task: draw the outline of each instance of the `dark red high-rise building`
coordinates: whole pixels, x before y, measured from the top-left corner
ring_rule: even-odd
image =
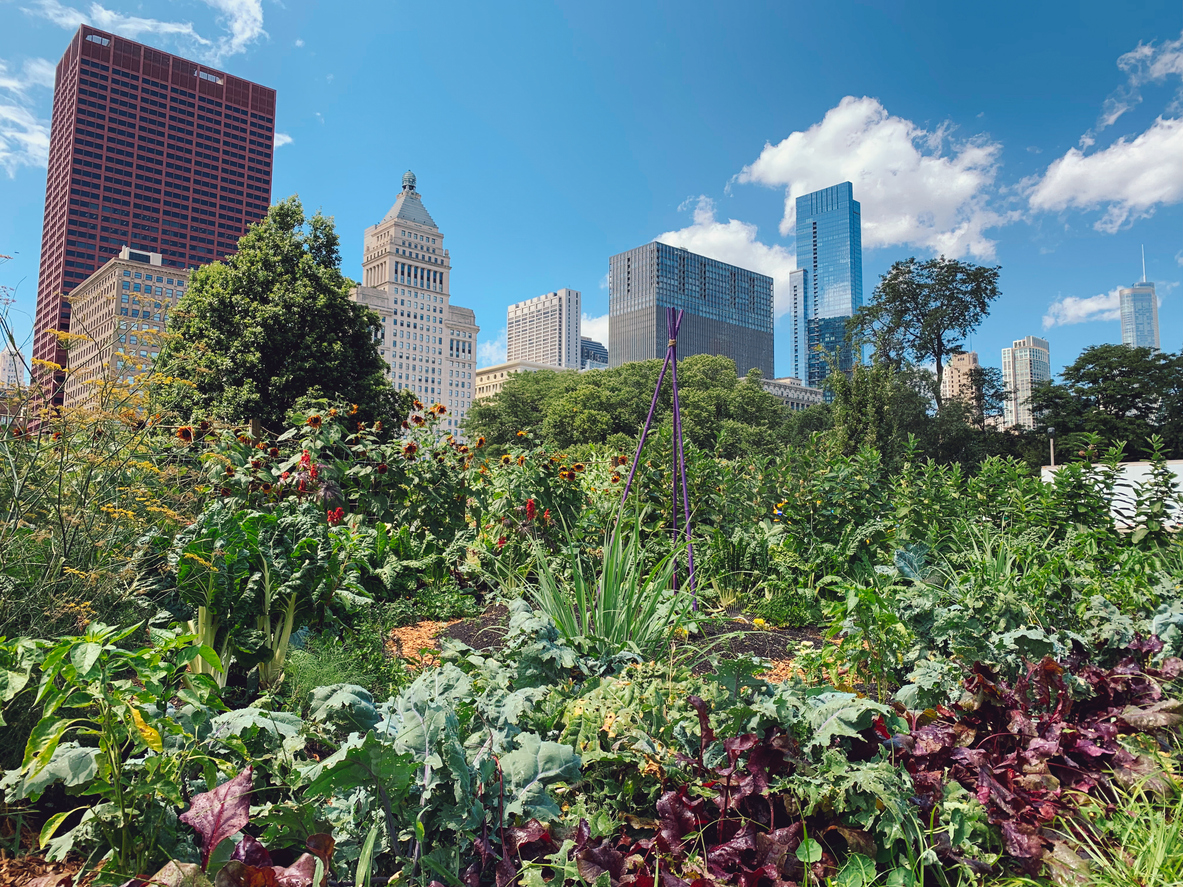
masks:
[[[138,250],[163,254],[164,264],[183,269],[213,261],[233,251],[248,225],[265,217],[270,203],[276,91],[85,25],[79,29],[57,67],[33,351],[34,357],[64,365],[66,356],[52,330],[69,331],[70,305],[63,297],[126,245]],[[61,377],[58,373],[51,402],[61,405]],[[50,383],[49,373],[40,372],[42,384]]]

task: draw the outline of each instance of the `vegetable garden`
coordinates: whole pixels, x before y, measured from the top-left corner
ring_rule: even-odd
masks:
[[[846,456],[821,436],[776,458],[726,459],[685,447],[697,584],[686,587],[686,544],[671,514],[673,435],[667,422],[647,443],[626,504],[620,498],[632,456],[590,445],[549,453],[525,433],[503,452],[441,434],[442,407],[417,406],[402,429],[362,424],[349,405],[323,404],[295,416],[287,432],[256,440],[247,429],[203,424],[165,429],[130,414],[75,417],[12,433],[0,445],[5,521],[0,526],[1,845],[6,858],[44,859],[42,883],[274,885],[634,885],[638,887],[1017,883],[1174,884],[1183,878],[1178,726],[1183,720],[1183,543],[1170,518],[1182,500],[1155,440],[1152,478],[1137,490],[1119,486],[1120,452],[1085,442],[1079,458],[1045,484],[1018,461],[990,458],[971,473],[910,457],[890,473],[870,446]],[[509,615],[480,649],[445,638],[426,665],[390,655],[389,632],[420,621],[477,617],[495,604]],[[792,675],[771,681],[768,661],[731,652],[729,637],[759,631],[784,641]],[[790,645],[784,628],[815,628],[814,640]]]

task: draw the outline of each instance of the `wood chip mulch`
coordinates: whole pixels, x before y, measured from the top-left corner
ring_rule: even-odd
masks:
[[[80,862],[50,862],[41,857],[27,855],[13,857],[4,852],[0,856],[0,885],[15,887],[66,887],[73,884],[73,877],[81,868]],[[93,873],[82,880],[82,885],[90,884],[94,878]]]
[[[404,660],[412,670],[436,664],[439,658],[430,651],[438,651],[439,647],[436,637],[460,620],[444,621],[445,622],[425,621],[416,624],[393,629],[387,639],[386,645],[387,651],[391,657]]]

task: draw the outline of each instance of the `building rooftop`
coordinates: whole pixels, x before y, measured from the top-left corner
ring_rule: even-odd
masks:
[[[432,218],[422,203],[421,196],[416,190],[416,177],[409,169],[403,177],[402,190],[391,209],[384,218],[383,222],[394,220],[399,220],[438,229]]]

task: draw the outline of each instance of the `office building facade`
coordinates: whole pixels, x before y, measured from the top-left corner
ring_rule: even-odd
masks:
[[[608,367],[608,349],[602,343],[582,335],[580,349],[580,364],[582,369],[602,369]]]
[[[664,358],[668,347],[667,307],[685,311],[678,339],[678,355],[712,354],[732,358],[741,377],[754,367],[769,378],[773,377],[773,278],[656,241],[609,258],[609,366],[614,367],[635,361]]]
[[[543,370],[556,370],[555,365],[523,360],[514,360],[478,369],[476,373],[476,382],[475,395],[477,399],[492,397],[502,390],[506,382],[511,376],[519,373]]]
[[[69,409],[96,407],[104,403],[103,388],[120,388],[141,373],[149,371],[163,343],[169,313],[188,287],[189,271],[165,266],[161,253],[145,253],[124,247],[118,256],[109,260],[74,290],[71,296],[73,333],[68,354],[70,370],[64,388],[64,406]]]
[[[1119,289],[1119,298],[1122,339],[1123,344],[1133,347],[1146,347],[1160,350],[1160,342],[1157,298],[1154,283],[1144,280],[1129,287]]]
[[[791,316],[789,320],[791,336],[790,361],[794,373],[811,387],[820,387],[830,372],[829,355],[841,372],[850,372],[860,355],[846,340],[846,321],[863,305],[861,233],[861,206],[853,197],[852,183],[844,182],[796,198],[796,243],[798,271],[790,277],[790,287],[800,286],[800,294],[790,293]]]
[[[1002,364],[1003,380],[1008,392],[1004,407],[1004,422],[1006,427],[1034,428],[1035,416],[1028,401],[1035,388],[1041,383],[1051,381],[1050,347],[1048,341],[1034,336],[1029,336],[1013,342],[1012,347],[1002,349]]]
[[[25,362],[22,354],[11,345],[0,351],[0,388],[10,391],[24,387],[25,381]]]
[[[507,357],[509,361],[520,360],[545,364],[559,368],[580,368],[581,292],[565,288],[508,306],[507,314]]]
[[[971,405],[976,402],[978,393],[974,378],[974,371],[980,369],[980,363],[976,352],[961,352],[949,356],[943,367],[941,390],[942,399],[946,401],[959,400]]]
[[[822,404],[826,401],[822,389],[806,386],[800,378],[792,377],[766,379],[761,382],[763,389],[774,396],[793,411],[798,411]]]
[[[83,25],[79,28],[56,69],[33,353],[34,357],[64,365],[67,356],[53,331],[70,331],[71,307],[65,297],[125,246],[161,255],[164,266],[175,269],[191,268],[233,252],[246,227],[264,217],[270,204],[276,91],[192,61]],[[64,374],[38,373],[42,385],[54,384],[46,399],[61,405]]]
[[[440,403],[449,408],[442,427],[459,436],[462,422],[473,402],[478,329],[473,310],[451,304],[450,282],[451,262],[444,236],[425,207],[414,174],[410,170],[403,176],[401,192],[383,220],[364,231],[363,284],[353,290],[350,297],[377,312],[382,323],[375,339],[393,385],[411,391],[425,404]]]

